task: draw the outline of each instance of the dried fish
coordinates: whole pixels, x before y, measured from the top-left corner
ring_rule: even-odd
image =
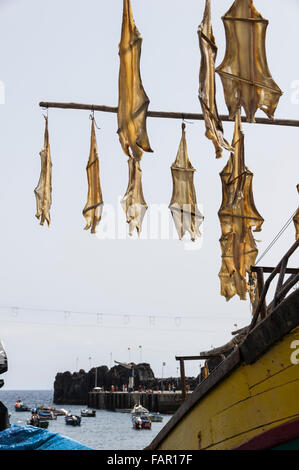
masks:
[[[235,0],[232,6],[222,19],[224,23],[226,35],[226,51],[224,59],[222,63],[216,70],[220,75],[223,85],[226,103],[229,110],[230,119],[234,118],[240,106],[244,107],[248,122],[255,122],[255,115],[258,109],[262,109],[271,120],[272,120],[282,92],[273,79],[270,72],[267,61],[265,39],[266,41],[266,31],[269,23],[255,8],[253,4],[253,0]]]
[[[206,137],[214,142],[216,153],[216,158],[222,157],[222,149],[225,148],[226,150],[233,151],[233,150],[229,143],[224,139],[222,122],[219,116],[216,101],[215,63],[218,49],[214,38],[211,20],[211,0],[206,0],[206,3],[203,20],[198,29],[199,43],[201,54],[201,61],[199,81],[200,81],[199,94],[199,98],[201,105],[206,127]]]
[[[252,187],[253,173],[245,166],[244,155],[244,136],[241,126],[241,114],[239,109],[235,119],[235,126],[233,144],[235,151],[231,155],[227,164],[221,173],[223,198],[221,207],[218,213],[221,225],[222,235],[220,240],[222,252],[222,266],[219,275],[221,283],[221,295],[225,296],[227,301],[231,299],[237,293],[242,300],[246,300],[247,293],[249,287],[246,281],[246,273],[251,274],[251,266],[255,264],[258,251],[252,232],[254,227],[256,232],[261,231],[264,220],[257,211],[254,201]]]
[[[135,228],[137,231],[138,235],[140,235],[143,220],[148,207],[146,203],[143,195],[142,184],[142,171],[140,166],[140,162],[134,159],[130,158],[128,161],[129,169],[129,182],[127,190],[125,195],[121,203],[122,207],[126,214],[127,222],[129,225],[129,233],[132,237]]]
[[[299,238],[299,207],[297,211],[297,212],[294,218],[293,218],[295,226],[296,232],[296,240],[298,240]],[[298,183],[297,188],[298,194],[299,192],[299,185]]]
[[[152,152],[147,134],[146,123],[146,119],[149,103],[149,99],[143,87],[140,72],[140,63],[142,39],[134,21],[130,0],[124,0],[123,7],[123,19],[121,39],[119,47],[120,62],[119,81],[118,125],[118,131],[120,142],[125,154],[138,160],[142,159],[143,151]]]
[[[171,168],[173,183],[173,192],[171,201],[169,207],[180,239],[182,239],[187,231],[190,232],[191,240],[194,241],[201,235],[200,228],[203,221],[203,216],[200,212],[197,206],[197,201],[194,183],[194,174],[195,170],[191,164],[188,156],[185,129],[185,123],[182,126],[182,137],[176,159]]]
[[[52,163],[51,159],[49,139],[48,122],[48,118],[44,116],[46,124],[45,125],[44,141],[44,145],[40,153],[41,161],[41,172],[39,181],[37,186],[34,191],[36,199],[37,210],[36,214],[36,218],[40,220],[40,225],[44,225],[45,220],[49,227],[50,223],[50,211],[52,200]]]
[[[92,119],[90,152],[87,167],[86,167],[88,183],[88,197],[87,202],[83,210],[83,214],[86,220],[87,226],[86,224],[85,230],[89,230],[91,227],[91,233],[94,234],[96,233],[96,228],[100,221],[102,216],[103,206],[103,201],[100,180],[99,157],[96,136],[94,119]]]

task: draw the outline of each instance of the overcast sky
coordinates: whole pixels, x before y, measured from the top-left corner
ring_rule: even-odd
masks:
[[[105,364],[109,366],[115,361],[150,362],[156,376],[161,376],[164,361],[163,376],[177,376],[176,355],[193,355],[229,340],[235,324],[241,327],[251,322],[250,304],[236,297],[228,303],[220,294],[219,271],[221,266],[219,210],[221,203],[221,183],[219,175],[230,155],[225,151],[222,159],[215,160],[213,144],[205,138],[203,121],[187,125],[187,138],[190,161],[197,170],[195,179],[198,201],[205,215],[201,249],[190,250],[190,245],[176,240],[151,240],[147,239],[103,240],[105,216],[96,237],[85,231],[82,212],[87,196],[86,166],[90,142],[89,111],[49,110],[49,124],[53,171],[52,227],[40,227],[35,215],[36,210],[34,192],[40,173],[40,150],[43,143],[44,121],[39,101],[69,101],[117,106],[119,61],[118,52],[122,15],[122,0],[105,1],[101,0],[1,0],[0,5],[0,79],[5,87],[5,104],[0,105],[0,149],[1,157],[0,186],[1,227],[0,268],[0,336],[8,352],[9,371],[4,377],[7,389],[51,389],[57,372]],[[197,28],[202,19],[205,0],[131,0],[136,23],[143,37],[141,70],[144,87],[151,101],[150,109],[183,112],[201,112],[198,97],[198,77],[200,61]],[[297,208],[299,129],[244,124],[247,166],[254,174],[254,194],[256,207],[265,220],[262,233],[257,234],[261,254]],[[275,117],[299,119],[299,97],[294,86],[299,89],[298,32],[299,2],[293,0],[255,0],[255,6],[270,22],[267,38],[267,58],[273,78],[284,92]],[[168,206],[172,192],[171,165],[175,159],[181,135],[181,121],[148,119],[148,133],[154,154],[144,154],[142,162],[144,195],[148,205],[161,204]],[[123,153],[118,140],[116,115],[96,113],[103,196],[107,208],[113,209],[121,222],[120,228],[127,230],[119,199],[125,194],[128,180],[127,158]],[[217,66],[222,61],[225,50],[225,36],[221,17],[231,6],[232,0],[212,1],[213,26],[218,48]],[[263,265],[275,265],[295,240],[294,227],[292,223],[285,234],[264,259]],[[219,113],[227,113],[221,83],[217,76],[217,94]],[[187,375],[198,375],[199,363],[186,364]],[[233,123],[224,123],[226,139],[232,141]],[[292,260],[291,265],[298,266],[298,257]]]

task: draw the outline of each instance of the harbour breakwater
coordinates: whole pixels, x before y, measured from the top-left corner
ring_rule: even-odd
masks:
[[[182,395],[181,391],[174,391],[176,392],[166,391],[128,392],[90,392],[88,395],[88,407],[96,409],[101,409],[113,411],[131,411],[135,404],[140,404],[148,410],[152,412],[163,414],[171,414],[176,412],[182,403]]]
[[[77,405],[87,405],[89,402],[89,395],[95,387],[100,387],[107,392],[111,392],[112,388],[117,392],[121,392],[124,387],[128,388],[129,378],[131,375],[131,370],[119,365],[110,369],[106,366],[101,366],[96,368],[92,368],[88,373],[83,370],[73,373],[69,372],[57,373],[54,384],[54,393],[53,402],[58,405],[64,404]],[[177,391],[181,390],[181,382],[179,378],[155,378],[154,374],[149,364],[145,363],[134,365],[134,390],[139,391],[141,390],[157,392],[163,389],[167,391],[174,386]],[[187,388],[192,392],[198,383],[198,378],[193,377],[189,378],[187,376],[186,381]],[[125,407],[130,407],[131,405]]]

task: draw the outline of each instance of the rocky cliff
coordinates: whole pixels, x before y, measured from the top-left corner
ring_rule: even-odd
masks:
[[[106,390],[111,390],[112,384],[121,391],[123,385],[128,385],[131,370],[118,365],[109,370],[107,366],[103,366],[92,369],[88,372],[81,370],[72,374],[69,372],[57,373],[54,384],[54,404],[87,404],[87,394],[96,386],[102,387]],[[134,376],[135,388],[138,389],[140,385],[145,386],[155,380],[154,374],[149,364],[143,363],[134,366],[135,378]]]
[[[102,387],[106,390],[111,390],[112,385],[122,391],[122,385],[128,386],[129,378],[131,371],[119,365],[109,370],[107,366],[103,366],[91,369],[88,373],[83,370],[74,373],[66,372],[57,374],[54,383],[54,404],[86,405],[88,394],[95,386]],[[134,378],[135,390],[139,390],[139,388],[155,390],[161,388],[161,379],[155,377],[150,365],[146,363],[142,363],[134,366]],[[164,378],[163,385],[167,391],[169,386],[175,385],[177,389],[180,389],[180,381],[176,378]],[[186,378],[186,383],[192,391],[198,383],[198,379],[194,378]]]

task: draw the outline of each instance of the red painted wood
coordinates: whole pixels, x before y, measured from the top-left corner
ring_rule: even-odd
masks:
[[[295,419],[282,424],[255,437],[247,441],[241,445],[231,450],[266,450],[290,441],[299,437],[299,419]]]

